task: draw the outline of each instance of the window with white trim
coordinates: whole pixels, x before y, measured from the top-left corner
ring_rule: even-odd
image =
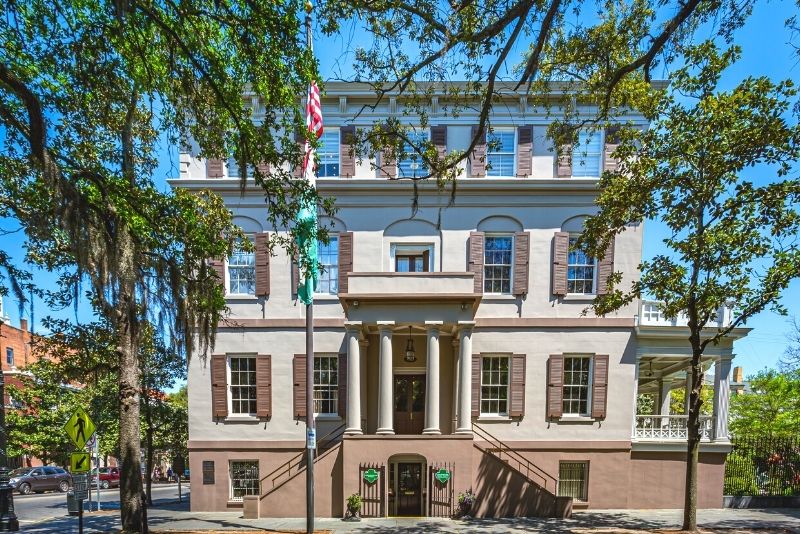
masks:
[[[514,129],[505,129],[499,128],[487,134],[487,139],[486,172],[487,176],[506,177],[514,176],[516,139],[516,133]]]
[[[338,415],[338,355],[314,355],[314,381],[313,398],[315,415]]]
[[[508,416],[509,380],[509,364],[510,358],[506,356],[482,356],[481,361],[482,372],[481,376],[480,411],[481,415],[498,416]]]
[[[588,462],[562,462],[559,463],[558,496],[571,497],[575,500],[585,502],[588,500],[588,473],[589,467]]]
[[[567,356],[564,358],[563,403],[563,415],[589,416],[589,408],[591,373],[591,356]]]
[[[247,252],[237,245],[234,250],[232,255],[228,258],[228,274],[229,294],[236,295],[255,295],[255,254],[254,250]]]
[[[230,399],[229,412],[232,415],[254,415],[257,413],[256,400],[256,359],[253,357],[229,357],[229,401]]]
[[[498,294],[510,294],[512,285],[512,266],[513,244],[513,236],[509,235],[486,235],[484,242],[484,292]]]
[[[571,234],[569,238],[568,268],[567,281],[567,292],[571,294],[595,294],[596,260],[590,256],[583,250],[577,247],[578,234]]]
[[[573,147],[572,162],[572,175],[575,177],[598,177],[601,175],[603,148],[603,138],[602,131],[579,131],[577,144]]]
[[[390,258],[394,272],[433,272],[434,268],[433,261],[434,245],[428,244],[391,244],[390,253]]]
[[[11,347],[7,347],[6,350],[6,361],[7,365],[12,367],[15,365],[14,358],[14,349]]]
[[[320,177],[336,177],[340,176],[340,130],[337,128],[325,128],[320,140],[319,146],[317,152],[318,162],[317,175]]]
[[[244,496],[251,495],[259,495],[259,464],[257,460],[233,460],[229,463],[230,497],[230,501],[243,501]]]
[[[338,236],[334,235],[329,235],[329,241],[327,245],[318,240],[318,260],[322,267],[318,277],[318,283],[314,293],[323,294],[338,294]]]
[[[421,148],[421,144],[428,141],[428,131],[408,131],[407,136],[411,143],[404,143],[403,150],[398,156],[398,177],[405,178],[412,178],[426,175],[428,170],[420,154],[413,147]]]

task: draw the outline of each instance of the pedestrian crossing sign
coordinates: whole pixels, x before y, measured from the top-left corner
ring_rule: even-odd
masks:
[[[71,473],[82,473],[90,471],[91,464],[90,453],[86,452],[75,452],[71,454]]]
[[[78,449],[83,449],[95,431],[95,425],[88,415],[82,408],[77,408],[63,428],[74,443]]]

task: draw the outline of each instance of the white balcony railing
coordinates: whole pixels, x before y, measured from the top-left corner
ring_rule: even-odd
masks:
[[[634,433],[634,439],[653,440],[686,440],[688,437],[688,415],[636,415],[636,425]],[[700,434],[702,440],[711,440],[713,436],[713,416],[700,415]]]
[[[640,303],[639,318],[638,324],[644,326],[688,326],[688,319],[684,314],[680,314],[675,318],[669,318],[664,315],[662,310],[660,301],[650,300],[642,300]],[[732,320],[732,307],[725,305],[718,309],[717,316],[711,318],[707,326],[721,328],[728,326]]]

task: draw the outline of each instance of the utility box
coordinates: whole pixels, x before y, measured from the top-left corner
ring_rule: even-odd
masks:
[[[77,499],[73,490],[69,490],[66,494],[67,500],[67,505],[68,515],[75,516],[79,515],[82,502]]]

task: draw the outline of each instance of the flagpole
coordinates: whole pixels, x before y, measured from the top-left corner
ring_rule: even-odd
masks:
[[[307,534],[313,534],[314,530],[314,460],[316,440],[313,394],[314,375],[313,318],[313,298],[306,306],[306,386],[307,458],[306,481],[307,511],[307,523],[306,530]],[[305,23],[307,47],[312,48],[311,15],[313,8],[311,0],[305,0]],[[306,282],[307,286],[309,282],[308,276]]]

